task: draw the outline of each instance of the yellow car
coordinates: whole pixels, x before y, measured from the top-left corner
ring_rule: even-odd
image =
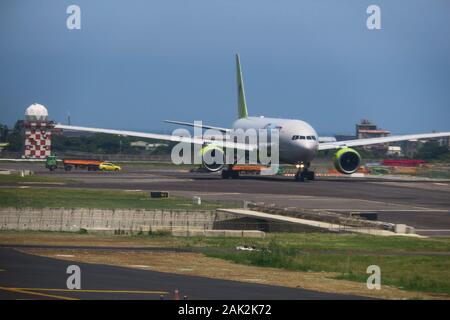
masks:
[[[103,162],[99,165],[99,169],[105,171],[120,171],[121,169],[121,167],[110,162]]]

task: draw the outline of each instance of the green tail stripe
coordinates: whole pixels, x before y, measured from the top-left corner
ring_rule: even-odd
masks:
[[[240,59],[238,54],[236,54],[237,79],[238,89],[238,117],[240,118],[244,118],[248,117],[248,115],[246,103],[244,86],[241,68],[240,63]]]

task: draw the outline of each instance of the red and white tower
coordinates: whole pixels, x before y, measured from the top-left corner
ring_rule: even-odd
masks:
[[[54,123],[48,119],[48,114],[47,110],[43,105],[35,103],[27,108],[25,114],[25,120],[23,123],[25,130],[25,144],[24,157],[27,158],[44,159],[51,155],[51,144],[52,130],[54,126]]]

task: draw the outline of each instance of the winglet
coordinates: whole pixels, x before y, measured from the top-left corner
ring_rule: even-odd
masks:
[[[244,86],[241,68],[239,54],[236,54],[236,61],[237,75],[238,95],[238,117],[240,118],[244,118],[248,117],[248,115],[246,103]]]

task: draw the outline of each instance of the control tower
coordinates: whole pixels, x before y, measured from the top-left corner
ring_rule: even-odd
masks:
[[[51,144],[52,130],[54,126],[54,123],[48,119],[48,111],[43,105],[34,103],[25,110],[25,120],[23,124],[25,131],[25,140],[24,157],[32,159],[44,159],[51,155]]]

